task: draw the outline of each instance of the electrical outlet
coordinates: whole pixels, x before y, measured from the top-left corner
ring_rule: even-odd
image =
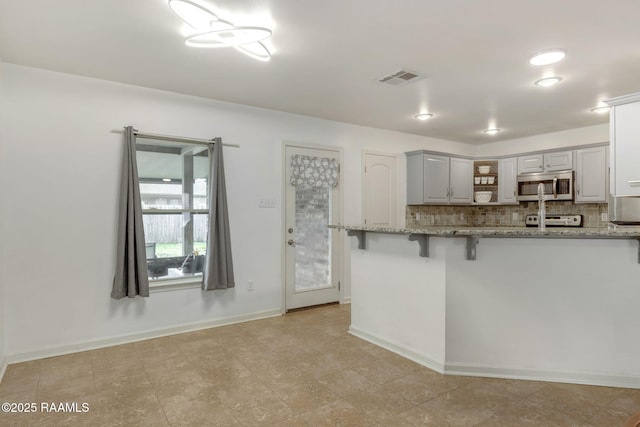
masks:
[[[464,220],[464,213],[461,212],[460,215],[460,220]]]
[[[608,222],[608,214],[607,212],[603,212],[602,214],[601,212],[601,221],[604,222]]]
[[[416,212],[415,217],[417,222],[418,221],[419,221],[421,216],[420,213],[421,212]]]
[[[276,199],[274,198],[262,198],[260,199],[259,200],[259,208],[275,208],[276,204]]]
[[[512,219],[513,221],[517,221],[519,216],[517,212],[513,212],[512,215]]]
[[[247,290],[249,291],[253,291],[254,289],[254,281],[252,280],[248,280],[248,285]]]

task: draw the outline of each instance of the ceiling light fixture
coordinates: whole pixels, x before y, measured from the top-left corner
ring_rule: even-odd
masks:
[[[566,50],[558,48],[554,48],[541,51],[537,53],[528,60],[531,65],[547,65],[552,64],[558,62],[562,60],[566,57]]]
[[[433,114],[429,113],[421,113],[416,115],[413,117],[419,120],[424,121],[425,121],[432,118],[433,116]]]
[[[185,44],[192,47],[209,48],[231,47],[248,56],[264,62],[269,61],[271,54],[265,45],[261,41],[272,36],[272,31],[268,28],[252,26],[235,26],[231,22],[221,19],[215,14],[204,7],[190,0],[169,0],[169,5],[172,11],[185,22],[197,31],[185,38]]]
[[[492,135],[496,134],[502,131],[501,129],[497,128],[488,128],[490,129],[486,129],[483,131],[485,134]]]
[[[562,77],[555,76],[553,77],[549,77],[540,79],[534,82],[535,86],[548,87],[553,86],[562,81]]]
[[[170,182],[173,180],[169,178],[163,178],[162,181],[165,182]]]
[[[602,114],[607,113],[609,112],[611,107],[609,106],[600,106],[590,109],[590,111],[595,113]]]

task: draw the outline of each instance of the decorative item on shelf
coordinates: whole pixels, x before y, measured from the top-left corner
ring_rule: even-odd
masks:
[[[488,177],[481,177],[481,184],[486,185],[488,182]]]
[[[474,177],[474,182],[477,186],[478,185],[481,183],[481,177]]]
[[[494,176],[490,176],[489,178],[488,176],[488,184],[493,185],[495,182],[495,178]]]
[[[474,195],[475,201],[479,203],[489,203],[492,197],[492,192],[490,191],[476,191]]]
[[[478,172],[481,174],[488,174],[490,171],[490,166],[486,165],[484,166],[478,166]]]

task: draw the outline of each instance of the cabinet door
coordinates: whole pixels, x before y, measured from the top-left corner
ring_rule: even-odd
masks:
[[[450,158],[450,188],[449,201],[453,204],[471,204],[473,200],[473,163],[471,160],[456,158]]]
[[[612,118],[612,175],[613,179],[612,186],[612,195],[619,196],[640,196],[640,102],[615,106]]]
[[[517,158],[508,158],[499,160],[499,175],[498,179],[499,187],[499,197],[498,202],[502,204],[518,204],[516,191],[517,187]]]
[[[543,159],[543,154],[534,155],[524,156],[518,157],[518,163],[517,174],[525,173],[538,172],[543,172],[544,168]]]
[[[606,184],[607,176],[606,147],[593,147],[595,148],[582,149],[576,150],[576,168],[575,203],[601,202],[605,202],[607,194]]]
[[[424,203],[443,204],[447,204],[449,200],[449,157],[425,154],[424,157],[424,192],[423,197]]]
[[[569,170],[573,169],[573,151],[565,151],[563,152],[555,152],[544,154],[543,161],[544,159],[544,170],[548,172],[556,171]]]

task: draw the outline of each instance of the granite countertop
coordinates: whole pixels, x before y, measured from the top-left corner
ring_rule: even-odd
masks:
[[[403,234],[422,234],[436,236],[452,236],[464,237],[468,236],[487,237],[538,237],[593,238],[635,238],[640,239],[640,227],[619,227],[613,228],[601,227],[597,228],[579,227],[548,227],[542,232],[536,227],[501,227],[497,226],[477,227],[447,226],[433,226],[426,228],[415,229],[341,225],[329,225],[329,228],[380,233]]]

